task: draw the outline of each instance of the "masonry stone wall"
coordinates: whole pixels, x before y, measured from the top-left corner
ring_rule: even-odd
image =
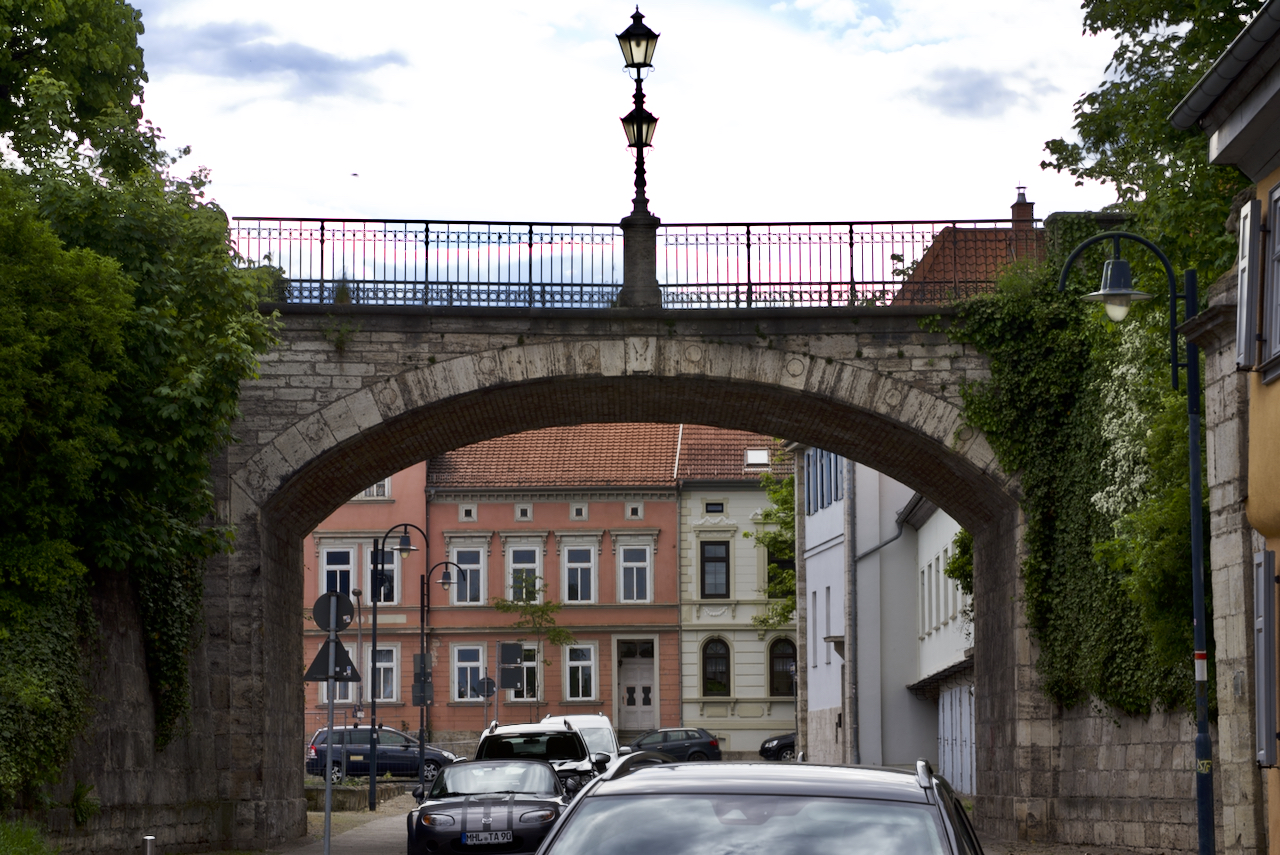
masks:
[[[335,508],[368,484],[412,463],[488,438],[558,424],[618,421],[694,422],[751,430],[814,445],[866,464],[925,494],[975,535],[976,822],[987,837],[1070,840],[1084,822],[1117,801],[1136,806],[1147,795],[1062,784],[1081,759],[1073,750],[1094,737],[1089,724],[1055,708],[1038,688],[1034,646],[1020,605],[1022,533],[1016,478],[1001,472],[985,439],[961,425],[959,384],[987,376],[982,357],[920,327],[920,311],[900,308],[729,312],[430,310],[416,307],[285,307],[282,343],[263,361],[260,378],[244,386],[237,444],[218,462],[215,481],[218,517],[237,528],[237,551],[208,565],[205,638],[193,667],[198,688],[192,735],[159,756],[149,755],[135,620],[121,609],[122,630],[108,638],[108,648],[133,662],[128,693],[107,697],[96,729],[79,759],[88,783],[104,783],[123,794],[91,829],[66,836],[74,851],[134,851],[131,835],[147,825],[173,828],[170,851],[263,848],[301,836],[305,825],[302,770],[301,538]],[[1223,753],[1221,776],[1239,789],[1223,800],[1228,841],[1239,838],[1238,851],[1251,851],[1249,771],[1236,754]],[[123,767],[112,766],[96,748],[118,736]],[[1162,739],[1150,723],[1135,723],[1132,744]],[[1233,729],[1243,702],[1224,701],[1220,684],[1219,702]]]

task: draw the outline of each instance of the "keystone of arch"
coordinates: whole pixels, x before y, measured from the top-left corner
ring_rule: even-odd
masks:
[[[696,377],[771,386],[811,394],[878,415],[950,449],[1007,489],[1012,480],[1002,473],[984,436],[963,426],[962,414],[955,404],[908,383],[853,362],[819,360],[806,354],[753,346],[654,336],[635,336],[622,338],[541,343],[466,354],[433,364],[418,366],[350,393],[288,427],[250,457],[232,478],[260,508],[296,472],[346,441],[413,411],[466,394],[530,381],[629,376]]]

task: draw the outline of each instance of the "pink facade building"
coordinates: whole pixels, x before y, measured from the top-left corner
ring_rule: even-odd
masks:
[[[553,714],[604,713],[624,737],[650,728],[682,725],[680,495],[680,425],[612,424],[554,428],[499,438],[458,450],[401,471],[344,504],[310,535],[305,549],[307,605],[325,590],[360,591],[362,644],[350,630],[343,637],[364,682],[337,688],[338,722],[353,723],[376,692],[379,723],[416,732],[420,709],[412,705],[413,659],[423,641],[419,608],[424,588],[429,599],[425,638],[433,689],[428,726],[431,741],[468,753],[487,721],[521,722]],[[542,597],[563,604],[555,621],[575,637],[570,645],[539,644],[533,632],[511,627],[517,616],[495,610],[492,600]],[[428,541],[409,528],[415,551],[403,559],[393,549],[384,555],[389,583],[378,605],[378,651],[373,655],[369,634],[373,540],[403,522],[427,531]],[[499,678],[498,643],[519,641],[522,646],[523,688],[498,690],[491,699],[483,698],[484,677]],[[323,725],[325,700],[323,685],[308,684],[308,732]],[[322,633],[310,625],[305,647],[308,661],[321,646]],[[447,569],[452,583],[447,590],[438,584]]]

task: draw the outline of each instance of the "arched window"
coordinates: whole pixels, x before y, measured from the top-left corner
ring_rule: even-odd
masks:
[[[774,697],[792,697],[795,693],[796,648],[793,642],[785,638],[774,641],[769,650],[770,674],[770,695]]]
[[[726,696],[730,695],[729,670],[729,647],[724,641],[717,639],[712,639],[703,646],[702,668],[703,672],[703,696]]]

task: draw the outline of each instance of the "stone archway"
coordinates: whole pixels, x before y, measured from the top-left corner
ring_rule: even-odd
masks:
[[[1029,739],[1031,718],[1049,720],[1049,707],[1036,690],[1018,600],[1019,521],[1015,481],[1000,471],[983,437],[964,431],[956,402],[866,365],[764,347],[672,335],[583,338],[481,350],[377,378],[293,421],[281,418],[229,456],[220,485],[223,513],[239,529],[238,550],[213,572],[226,583],[223,598],[211,591],[207,610],[228,617],[227,632],[210,637],[210,659],[226,668],[229,696],[242,702],[214,712],[215,730],[227,732],[233,751],[229,776],[253,782],[236,811],[253,806],[254,827],[235,828],[237,846],[257,845],[299,833],[301,768],[295,761],[303,696],[297,663],[301,661],[301,538],[337,505],[374,480],[404,466],[483,439],[542,427],[590,422],[689,422],[752,430],[822,447],[872,467],[926,494],[973,533],[979,572],[975,594],[983,603],[975,630],[975,672],[984,689],[978,711],[978,812],[984,832],[1012,837],[1015,819],[1035,797],[1051,797],[1017,788],[1018,772],[1041,758]]]

